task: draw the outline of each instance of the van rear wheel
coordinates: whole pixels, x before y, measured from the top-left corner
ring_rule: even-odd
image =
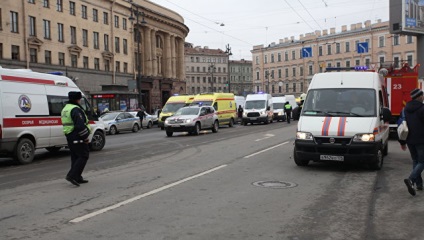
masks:
[[[229,122],[229,127],[233,127],[234,125],[234,120],[232,117]]]
[[[21,138],[18,142],[15,149],[13,158],[17,161],[22,164],[27,164],[32,162],[35,154],[35,150],[34,143],[30,140],[26,138]]]

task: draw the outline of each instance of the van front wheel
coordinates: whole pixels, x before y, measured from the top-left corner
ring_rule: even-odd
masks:
[[[20,139],[15,149],[14,156],[13,156],[15,160],[22,164],[27,164],[32,162],[35,154],[35,149],[34,145],[32,141],[26,138],[21,138],[23,139]]]
[[[297,166],[307,166],[309,164],[309,160],[302,159],[298,157],[296,152],[296,148],[294,148],[293,153],[293,157],[295,162]]]

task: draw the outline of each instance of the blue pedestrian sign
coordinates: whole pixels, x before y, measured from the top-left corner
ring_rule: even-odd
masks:
[[[358,42],[356,48],[357,46],[357,52],[360,53],[368,53],[368,42]]]
[[[306,47],[302,48],[302,57],[305,58],[312,57],[312,47]]]

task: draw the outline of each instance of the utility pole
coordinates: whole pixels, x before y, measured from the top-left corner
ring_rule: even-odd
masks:
[[[208,66],[208,71],[211,75],[211,92],[214,92],[213,87],[214,79],[214,75],[213,75],[216,69],[215,65],[216,64],[212,63]]]
[[[227,70],[228,68],[228,92],[231,93],[231,87],[230,70],[230,57],[232,54],[231,49],[229,44],[226,45],[226,49],[225,53],[226,53],[228,57],[227,61],[228,65]]]

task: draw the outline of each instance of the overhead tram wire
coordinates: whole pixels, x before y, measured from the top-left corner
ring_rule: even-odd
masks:
[[[302,3],[300,0],[298,0],[298,1],[309,15],[318,26],[321,30],[323,30],[321,26],[320,25],[316,20],[307,9]],[[327,4],[324,2],[326,6],[327,8]]]
[[[284,0],[289,7],[303,20],[306,25],[308,25],[311,29],[313,31],[315,30],[302,16],[289,4],[287,0]]]

